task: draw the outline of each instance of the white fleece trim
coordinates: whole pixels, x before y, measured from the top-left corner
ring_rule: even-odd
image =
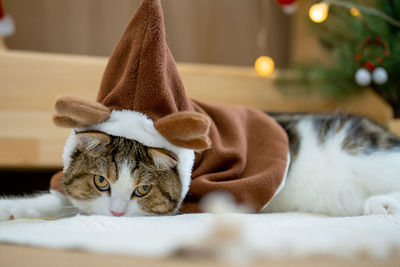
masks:
[[[12,35],[15,31],[14,22],[11,16],[7,15],[6,15],[1,19],[0,20],[0,36],[6,37]]]
[[[182,187],[181,197],[182,201],[188,192],[191,180],[192,169],[195,157],[194,150],[187,149],[175,146],[167,140],[155,129],[153,121],[143,114],[135,111],[127,110],[118,111],[114,110],[107,121],[86,128],[76,129],[79,132],[92,130],[104,132],[110,135],[122,137],[135,140],[149,147],[163,148],[173,152],[178,156],[178,163],[177,170],[181,181]],[[64,167],[64,171],[67,170],[71,162],[71,156],[75,149],[77,143],[75,130],[72,130],[70,135],[66,142],[63,155]]]
[[[68,169],[71,163],[72,158],[71,157],[72,153],[75,151],[77,144],[77,142],[75,130],[72,130],[68,138],[65,143],[64,147],[63,156],[62,154],[63,160],[63,165],[64,163],[63,172],[64,172]]]
[[[284,175],[281,183],[278,188],[275,192],[273,196],[264,206],[261,210],[262,211],[266,208],[271,201],[275,198],[284,187],[285,185],[288,172],[291,160],[290,152],[288,152],[287,159],[287,163]]]

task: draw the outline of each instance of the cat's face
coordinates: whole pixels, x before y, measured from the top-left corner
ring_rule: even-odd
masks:
[[[71,203],[84,213],[115,216],[132,216],[158,214],[172,214],[178,210],[182,202],[181,195],[182,185],[177,170],[177,156],[171,152],[161,149],[147,147],[135,141],[120,137],[110,136],[99,132],[77,133],[77,146],[71,157],[72,161],[68,169],[64,171],[64,189]]]

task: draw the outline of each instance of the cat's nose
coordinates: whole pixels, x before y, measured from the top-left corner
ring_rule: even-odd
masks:
[[[112,210],[111,211],[111,212],[113,215],[114,216],[120,217],[121,216],[125,215],[125,212],[116,212]]]

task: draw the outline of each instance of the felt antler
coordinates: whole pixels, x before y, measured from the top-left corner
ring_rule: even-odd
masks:
[[[73,128],[80,128],[99,123],[107,120],[110,116],[111,111],[106,107],[100,103],[96,102],[91,102],[71,97],[62,97],[57,99],[55,105],[56,114],[53,117],[53,121],[56,125],[60,127]]]
[[[164,117],[155,122],[154,125],[161,135],[165,137],[168,141],[177,146],[197,150],[203,150],[211,147],[211,141],[208,135],[210,126],[210,119],[206,116],[202,114],[194,112],[178,112]]]

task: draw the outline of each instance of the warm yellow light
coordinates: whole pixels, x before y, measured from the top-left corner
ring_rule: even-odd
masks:
[[[351,8],[350,9],[350,14],[355,17],[361,17],[361,13],[357,8],[353,7]]]
[[[259,56],[255,62],[255,66],[254,67],[258,74],[264,77],[269,76],[274,70],[275,64],[272,58],[265,56]]]
[[[310,7],[309,12],[309,16],[311,20],[317,23],[323,22],[327,17],[328,15],[329,5],[323,2],[317,4],[315,4]]]

